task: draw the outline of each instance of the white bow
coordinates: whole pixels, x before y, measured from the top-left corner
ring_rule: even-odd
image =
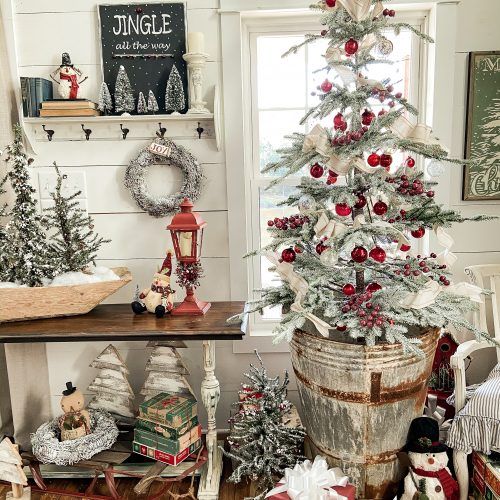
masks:
[[[348,229],[348,226],[340,222],[333,220],[329,219],[325,212],[323,211],[317,222],[314,227],[315,233],[318,237],[326,236],[328,239],[343,233]]]
[[[290,286],[291,290],[295,292],[296,296],[296,302],[301,302],[306,294],[309,286],[306,280],[301,276],[295,272],[291,263],[283,262],[279,262],[278,256],[272,252],[267,252],[263,255],[274,265],[279,276],[284,281]]]
[[[317,124],[311,130],[305,137],[303,144],[302,151],[306,153],[315,150],[319,154],[326,157],[330,157],[331,153],[331,148],[329,142],[327,133],[325,129],[321,125]]]
[[[339,0],[339,1],[349,14],[354,21],[361,21],[365,19],[368,15],[370,11],[371,4],[371,0]]]
[[[281,493],[286,492],[292,500],[346,500],[348,499],[331,488],[338,486],[344,487],[348,484],[348,479],[339,468],[329,469],[325,459],[317,455],[312,464],[308,459],[301,464],[296,464],[293,469],[285,468],[285,475],[279,483],[277,487],[268,492],[265,498]]]
[[[290,309],[295,312],[300,314],[312,322],[320,334],[325,337],[329,337],[329,332],[333,327],[326,322],[315,315],[311,313],[306,311],[300,302],[297,300],[291,305]]]
[[[440,226],[435,225],[434,230],[439,244],[446,249],[437,256],[437,262],[441,265],[447,265],[447,267],[452,267],[458,258],[455,254],[450,251],[451,247],[454,245],[454,241],[452,237]]]
[[[448,148],[443,145],[437,138],[433,136],[431,127],[421,123],[415,125],[405,116],[401,114],[390,126],[390,130],[400,138],[413,140],[428,145],[438,145],[449,154]]]

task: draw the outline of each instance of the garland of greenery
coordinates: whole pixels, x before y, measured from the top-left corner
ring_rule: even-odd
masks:
[[[172,141],[162,138],[156,138],[154,143],[170,148],[170,153],[168,157],[153,153],[148,146],[142,149],[138,155],[128,165],[125,176],[125,185],[140,208],[147,212],[150,216],[161,217],[171,215],[179,211],[179,205],[186,198],[195,201],[199,198],[204,177],[200,166],[196,158],[182,146],[177,145]],[[172,165],[180,168],[184,176],[182,187],[179,191],[170,195],[154,196],[150,193],[145,178],[148,167],[155,164],[166,165]]]

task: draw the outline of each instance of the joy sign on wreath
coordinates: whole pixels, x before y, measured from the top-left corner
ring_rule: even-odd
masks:
[[[200,166],[196,158],[182,146],[178,146],[172,141],[162,138],[157,138],[148,146],[142,149],[136,157],[130,162],[125,175],[125,185],[140,208],[155,217],[164,217],[178,212],[180,203],[186,198],[195,201],[199,198],[204,177]],[[150,193],[146,180],[147,169],[153,165],[173,166],[180,168],[184,177],[180,191],[169,195],[155,196]]]

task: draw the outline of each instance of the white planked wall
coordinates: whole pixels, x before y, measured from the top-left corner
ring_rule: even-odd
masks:
[[[146,285],[169,243],[165,228],[168,220],[155,220],[140,212],[131,200],[122,183],[125,166],[140,148],[148,143],[143,132],[136,134],[132,130],[127,141],[120,140],[118,130],[116,141],[68,141],[40,142],[35,164],[47,170],[54,160],[64,169],[86,173],[88,210],[95,218],[98,231],[114,241],[101,251],[100,262],[109,266],[128,266],[134,274],[134,281],[111,299],[115,302],[130,301],[136,284]],[[83,90],[87,97],[95,99],[100,80],[98,31],[96,17],[96,1],[82,0],[17,0],[15,19],[20,71],[22,76],[45,76],[60,63],[60,52],[69,51],[74,63],[90,76]],[[197,207],[209,223],[203,263],[206,273],[199,295],[211,300],[229,300],[230,292],[227,223],[227,201],[226,168],[243,168],[236,165],[226,166],[224,152],[217,152],[214,139],[206,136],[201,140],[184,138],[178,142],[188,147],[200,160],[207,178],[207,185]],[[500,5],[497,0],[462,0],[459,7],[456,61],[457,71],[454,81],[454,109],[450,111],[454,126],[452,150],[459,156],[463,150],[466,89],[466,53],[471,50],[499,49],[500,41],[496,20],[500,15]],[[66,344],[61,343],[48,345],[51,395],[54,412],[58,412],[59,393],[68,379],[85,388],[95,373],[87,365],[106,345],[97,343]],[[453,231],[459,261],[456,266],[457,279],[462,279],[464,265],[500,262],[500,234],[497,221],[478,225],[463,225]],[[221,84],[220,45],[220,25],[217,10],[219,0],[187,0],[188,31],[204,31],[210,57],[206,71],[206,99],[210,104],[213,100],[213,85]],[[231,401],[235,400],[241,374],[254,356],[245,354],[234,354],[231,343],[217,343],[218,376],[221,382],[222,392],[218,413],[218,427],[225,428]],[[442,180],[441,188],[452,205],[468,213],[500,214],[499,203],[460,202],[461,171],[458,167]],[[143,343],[116,343],[131,368],[131,382],[135,390],[139,389],[144,378],[143,369],[148,352]],[[198,342],[182,352],[192,373],[191,379],[194,387],[198,387],[201,376],[201,348]],[[277,372],[290,367],[289,355],[285,353],[263,354],[267,365]],[[178,178],[173,174],[165,178],[173,192]],[[292,377],[290,399],[296,400],[295,384]],[[122,0],[106,0],[110,3],[122,3]]]

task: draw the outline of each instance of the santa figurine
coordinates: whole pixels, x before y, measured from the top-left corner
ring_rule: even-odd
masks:
[[[410,462],[410,470],[404,481],[404,493],[400,499],[404,500],[459,500],[459,487],[457,482],[453,477],[448,467],[447,447],[439,441],[439,426],[437,421],[429,417],[420,417],[412,420],[409,431],[407,443],[404,449],[408,454]]]
[[[58,93],[61,98],[72,100],[79,98],[80,85],[89,77],[83,75],[82,71],[75,67],[72,63],[69,53],[65,52],[62,55],[61,65],[50,74],[51,79],[59,85],[58,89]]]
[[[145,311],[155,314],[157,318],[160,318],[173,309],[173,292],[170,286],[170,282],[172,269],[172,251],[168,249],[167,254],[159,271],[155,273],[150,287],[143,290],[134,301],[131,305],[134,313],[139,314]]]

